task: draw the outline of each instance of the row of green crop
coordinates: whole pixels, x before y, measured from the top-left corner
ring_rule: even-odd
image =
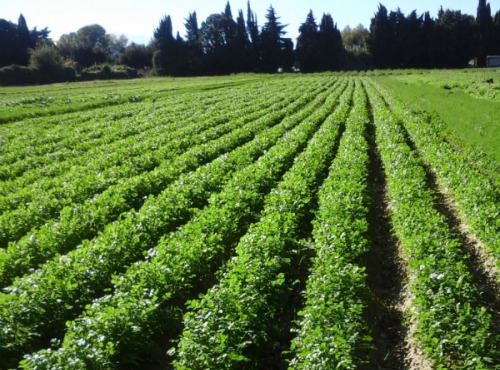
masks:
[[[368,326],[364,318],[367,302],[366,274],[362,263],[364,254],[369,250],[369,244],[366,238],[368,228],[367,218],[369,209],[368,184],[368,144],[364,136],[369,119],[366,107],[366,97],[361,86],[354,96],[354,106],[350,116],[346,123],[346,129],[342,137],[337,155],[329,170],[329,175],[319,192],[318,210],[314,222],[313,234],[315,255],[304,294],[305,302],[299,316],[297,335],[292,342],[291,349],[295,356],[290,363],[290,368],[317,369],[335,368],[340,369],[359,368],[366,364],[366,351],[371,345]]]
[[[292,164],[297,154],[307,143],[322,122],[323,114],[314,113],[331,91],[327,91],[303,111],[289,115],[281,125],[284,136],[256,162],[236,173],[220,193],[212,195],[206,208],[195,216],[193,220],[174,233],[162,239],[156,248],[151,250],[147,261],[135,264],[124,274],[115,278],[115,292],[96,301],[74,322],[69,323],[66,335],[61,348],[55,351],[45,350],[27,357],[24,366],[28,368],[64,368],[71,364],[74,368],[115,367],[118,360],[124,366],[144,357],[153,348],[153,336],[176,335],[179,313],[188,297],[199,292],[213,281],[213,274],[232,253],[233,248],[252,222],[258,218],[265,196]],[[325,104],[332,106],[341,89],[337,89]]]
[[[227,108],[237,104],[240,108],[251,106],[252,100],[262,99],[262,93],[250,86],[229,92],[216,94],[209,92],[185,95],[171,99],[161,104],[157,102],[138,105],[134,105],[134,109],[123,119],[118,122],[98,116],[104,113],[109,116],[110,112],[122,110],[129,107],[117,107],[95,112],[91,122],[85,122],[80,116],[74,116],[74,120],[63,124],[58,122],[59,117],[45,120],[49,123],[57,122],[54,133],[44,125],[37,127],[38,136],[26,138],[23,132],[10,138],[5,146],[9,147],[7,158],[16,158],[15,164],[3,159],[3,164],[0,168],[0,178],[11,179],[27,171],[31,171],[35,168],[50,163],[52,168],[45,170],[45,176],[54,176],[50,171],[58,168],[57,163],[61,161],[65,164],[75,161],[74,155],[80,156],[90,148],[101,151],[101,155],[108,155],[109,149],[106,144],[140,133],[144,136],[146,129],[168,127],[169,122],[203,120],[218,115],[221,120],[225,114],[232,113],[233,109]],[[35,124],[31,123],[28,131],[32,131]],[[40,140],[49,142],[45,145],[40,144]]]
[[[1,178],[6,178],[6,175],[17,176],[25,170],[34,168],[42,158],[40,156],[49,155],[55,160],[60,158],[64,159],[64,155],[73,151],[79,152],[88,150],[87,142],[92,142],[97,146],[120,138],[124,138],[130,135],[129,131],[133,133],[141,131],[133,131],[134,126],[124,128],[123,132],[110,130],[116,121],[133,117],[136,125],[140,126],[139,120],[146,120],[150,114],[151,102],[127,106],[120,106],[100,109],[90,113],[71,114],[63,116],[46,117],[42,119],[0,126],[0,131],[5,142],[0,151],[2,162],[0,169]],[[166,110],[170,114],[183,107],[181,98],[172,99],[169,106],[158,106],[154,115],[161,117]],[[6,168],[7,164],[14,168]],[[210,97],[206,93],[205,98]]]
[[[118,90],[122,92],[126,90],[135,90],[134,94],[140,101],[142,95],[149,96],[141,102],[126,103],[115,106],[108,106],[101,108],[85,110],[80,110],[76,113],[46,114],[51,117],[32,118],[10,123],[5,125],[0,125],[0,144],[4,144],[12,143],[12,139],[18,139],[20,148],[26,147],[29,151],[32,144],[38,147],[45,143],[49,143],[60,138],[68,138],[70,133],[64,131],[65,126],[72,125],[76,122],[92,122],[103,119],[102,123],[115,120],[121,117],[140,116],[150,117],[150,113],[160,113],[164,110],[177,110],[176,106],[189,103],[196,107],[198,100],[204,100],[208,97],[219,99],[230,99],[235,91],[246,91],[255,94],[266,89],[264,83],[272,85],[282,82],[276,78],[260,76],[260,77],[226,83],[204,81],[200,83],[193,79],[179,83],[162,79],[155,81],[144,82],[127,87],[121,82],[119,86],[114,86],[112,90]],[[80,85],[70,89],[59,86],[49,88],[45,87],[43,93],[48,94],[57,94],[67,98],[66,94],[73,95],[72,90],[88,90],[90,94],[100,94],[94,86],[83,87]],[[11,152],[12,147],[0,145],[0,156]],[[19,96],[25,96],[28,92],[20,91]],[[222,87],[215,93],[214,88]],[[13,150],[18,149],[18,145],[14,145]],[[2,114],[0,101],[0,120]],[[81,126],[82,132],[86,132],[84,127]],[[0,92],[0,99],[2,98],[2,92]]]
[[[253,123],[247,121],[254,118],[250,115],[232,123],[233,129],[230,133],[222,136],[218,139],[192,147],[185,153],[164,163],[153,171],[127,179],[119,184],[110,188],[94,199],[89,200],[79,205],[72,205],[63,209],[59,219],[49,222],[38,230],[33,231],[18,242],[10,244],[7,250],[0,251],[0,286],[4,286],[10,283],[13,277],[22,275],[30,268],[34,267],[58,253],[63,254],[79,243],[84,239],[91,239],[109,223],[113,221],[122,213],[132,208],[139,208],[148,196],[158,194],[170,183],[183,173],[191,171],[239,145],[244,140],[250,140],[258,131],[275,124],[282,118],[298,109],[305,104],[312,98],[311,94],[318,93],[321,89],[312,85],[310,93],[306,94],[299,88],[294,91],[289,97],[282,99],[282,108],[273,112],[259,111],[261,117]],[[303,98],[287,106],[296,94],[304,94]],[[272,110],[279,107],[273,106]]]
[[[54,177],[59,176],[78,167],[87,171],[102,171],[111,166],[116,166],[129,156],[134,158],[141,154],[141,149],[152,154],[165,142],[164,134],[173,132],[186,125],[197,127],[195,124],[201,125],[199,132],[205,126],[204,121],[209,120],[220,124],[237,116],[233,113],[235,104],[245,112],[252,112],[251,103],[246,101],[244,92],[236,92],[232,98],[225,98],[219,95],[218,100],[210,99],[201,99],[194,103],[189,102],[197,96],[184,96],[188,100],[182,103],[171,102],[177,108],[165,110],[161,113],[155,113],[153,117],[145,116],[137,113],[117,122],[80,123],[77,116],[72,124],[63,125],[61,129],[68,135],[77,140],[78,144],[74,146],[68,145],[67,140],[55,141],[54,145],[62,147],[60,151],[52,152],[36,149],[36,153],[31,153],[38,145],[22,138],[16,138],[11,140],[14,144],[26,142],[30,143],[30,158],[24,158],[13,164],[7,164],[3,165],[4,178],[10,180],[3,182],[2,194],[12,193],[11,189],[15,190],[26,186],[35,181],[39,183],[40,178]],[[106,163],[90,163],[89,158],[102,158],[106,159]],[[149,161],[156,160],[161,160],[161,154],[156,153]],[[263,101],[264,97],[260,94],[254,96],[256,101]],[[88,137],[79,131],[91,128]],[[10,151],[17,155],[20,151],[16,148]],[[43,183],[39,186],[46,188],[48,186]],[[51,134],[44,133],[44,137]],[[89,165],[94,165],[90,170]]]
[[[21,354],[47,344],[47,338],[61,336],[64,321],[77,315],[83,307],[93,299],[103,294],[110,285],[113,274],[125,271],[130,263],[138,259],[147,249],[152,248],[160,237],[172,230],[196,210],[191,209],[202,207],[211,193],[217,192],[235,171],[242,171],[233,184],[222,189],[229,189],[222,192],[227,197],[244,196],[240,192],[241,186],[249,186],[258,201],[263,188],[255,186],[257,179],[271,181],[275,179],[298,147],[292,141],[297,135],[288,135],[275,146],[268,150],[273,143],[289,129],[298,124],[299,120],[291,116],[278,126],[259,135],[248,144],[229,154],[225,155],[189,174],[183,175],[155,199],[148,200],[138,213],[131,213],[123,220],[108,227],[100,237],[54,262],[47,264],[39,271],[18,281],[9,289],[10,293],[0,297],[0,307],[10,307],[11,316],[0,316],[4,333],[1,341],[5,359],[16,358]],[[147,283],[161,284],[161,279],[150,281],[153,265],[151,272],[136,270],[138,266],[147,266],[151,263],[142,263],[130,269],[126,275],[131,277],[130,283],[137,283],[137,289]],[[309,115],[326,98],[324,93],[298,115],[302,117]],[[248,169],[241,170],[267,149],[266,155]],[[125,313],[128,309],[124,302],[123,310],[116,311],[119,319],[126,318]],[[224,220],[222,213],[220,218],[209,218],[214,227]],[[220,211],[222,199],[215,196],[211,200],[220,199],[211,210]],[[34,343],[33,328],[45,341]],[[238,207],[236,215],[242,217],[241,210],[246,208],[245,203],[237,203]],[[129,293],[116,295],[115,300],[128,299]],[[201,216],[197,216],[191,224],[199,226]],[[254,181],[249,178],[258,171],[261,175]],[[23,307],[29,307],[30,316],[23,314]],[[274,155],[284,150],[289,154],[285,156]],[[238,222],[229,226],[238,231]],[[131,330],[127,319],[124,329]],[[204,239],[203,235],[197,236],[198,243]],[[297,129],[293,132],[303,133],[304,129]],[[203,228],[197,228],[198,232],[203,234]],[[156,252],[151,251],[147,254],[154,256]],[[177,269],[187,267],[182,263]],[[241,184],[239,188],[235,190],[235,184]],[[189,226],[185,225],[181,230],[185,230]],[[158,248],[166,242],[165,238]],[[228,233],[221,233],[225,238]],[[114,325],[110,322],[103,325]],[[307,101],[311,97],[303,97]],[[185,251],[190,251],[187,245]]]
[[[495,257],[497,265],[500,269],[500,193],[498,188],[486,177],[479,172],[475,167],[470,165],[464,156],[455,150],[452,146],[442,139],[434,127],[432,122],[422,116],[413,114],[409,111],[398,101],[386,93],[384,94],[397,114],[417,148],[422,155],[423,159],[436,175],[437,179],[441,186],[455,202],[461,218],[465,220],[471,231],[477,235],[486,246],[487,250]]]
[[[177,125],[179,130],[174,130],[172,134],[160,133],[151,136],[161,138],[160,149],[154,152],[148,147],[156,140],[148,138],[132,146],[113,145],[117,153],[111,157],[111,164],[114,157],[125,158],[119,166],[108,166],[109,162],[107,156],[96,156],[87,160],[91,163],[84,169],[75,166],[63,176],[52,178],[45,178],[42,182],[47,183],[48,189],[39,189],[39,181],[28,188],[5,200],[15,204],[22,204],[18,209],[6,211],[0,216],[0,246],[6,246],[8,241],[16,241],[32,228],[43,224],[52,218],[57,216],[61,209],[84,201],[95,196],[107,188],[116,184],[122,179],[127,179],[145,171],[150,171],[162,163],[168,158],[174,158],[192,146],[218,137],[236,128],[232,120],[221,124],[218,116],[203,122],[197,122],[184,126],[182,122]],[[238,113],[247,120],[255,119],[265,112],[277,108],[272,106],[267,108],[268,101],[277,104],[282,104],[281,99],[266,99],[245,110],[240,111],[233,109],[233,115]],[[138,147],[134,156],[131,152],[131,147]],[[240,124],[246,123],[242,120],[235,121]],[[101,173],[96,167],[102,167]],[[132,136],[131,143],[135,141]]]
[[[219,282],[198,300],[191,301],[188,305],[189,311],[184,317],[184,330],[178,348],[175,367],[180,369],[195,368],[229,369],[244,366],[251,368],[262,366],[274,366],[265,362],[275,343],[280,341],[284,325],[281,316],[286,310],[296,273],[293,261],[297,252],[302,227],[307,216],[321,177],[333,158],[340,128],[349,112],[353,88],[343,94],[337,111],[328,117],[329,107],[325,105],[322,117],[325,122],[302,154],[296,158],[294,165],[279,184],[265,200],[265,207],[259,222],[253,225],[235,248],[236,255],[227,264]]]
[[[227,76],[203,78],[177,79],[160,78],[113,82],[107,82],[107,84],[81,83],[66,85],[46,85],[35,87],[3,88],[0,94],[0,122],[3,123],[48,116],[62,115],[72,112],[86,112],[98,109],[102,107],[110,107],[147,100],[154,96],[177,95],[187,92],[214,89],[228,90],[243,85],[250,84],[255,81],[262,82],[277,80],[277,76]]]
[[[57,115],[49,118],[35,119],[0,126],[0,156],[1,160],[0,175],[5,171],[13,175],[14,169],[5,166],[14,162],[22,162],[22,166],[30,168],[24,160],[26,158],[30,160],[42,156],[49,155],[52,161],[60,157],[64,158],[64,151],[74,155],[74,151],[80,152],[81,149],[86,149],[85,142],[86,137],[97,144],[101,140],[111,140],[115,134],[128,136],[127,130],[132,130],[133,126],[122,131],[109,132],[110,127],[115,127],[112,123],[123,118],[127,118],[123,124],[133,121],[135,125],[142,125],[144,121],[150,121],[154,126],[164,116],[176,113],[179,119],[186,119],[188,114],[192,114],[200,108],[206,109],[215,103],[234,101],[244,104],[260,97],[267,89],[260,83],[249,83],[244,86],[220,90],[216,93],[204,90],[202,85],[194,91],[181,91],[175,94],[165,94],[162,89],[144,103],[128,104],[72,114]],[[273,86],[277,85],[278,81],[270,81],[268,85]]]
[[[32,99],[25,98],[10,106],[2,104],[0,111],[0,123],[3,124],[30,118],[61,114],[72,112],[86,111],[92,109],[114,106],[139,101],[146,98],[149,94],[146,90],[143,90],[141,95],[136,91],[127,94],[112,92],[108,92],[98,96],[96,91],[87,99],[80,98],[74,99],[67,96],[60,100],[57,105],[51,103],[50,97],[46,97],[45,104],[41,104],[44,100],[38,100],[38,102],[33,102]]]
[[[146,119],[152,112],[151,98],[147,101],[138,103],[99,108],[94,110],[56,115],[51,115],[47,117],[34,118],[2,125],[0,125],[0,132],[5,144],[0,150],[0,155],[5,159],[5,163],[13,163],[28,157],[45,153],[52,153],[65,148],[79,145],[78,137],[75,137],[74,132],[65,128],[75,128],[80,135],[90,139],[95,137],[94,132],[99,138],[100,132],[105,131],[111,122],[125,118],[135,116],[140,119]],[[177,111],[177,105],[183,105],[183,96],[174,96],[170,95],[168,101],[174,105],[164,105],[161,96],[154,97],[162,102],[156,105],[155,114],[161,115],[163,111]],[[201,100],[208,98],[208,94],[202,94]],[[19,156],[14,156],[12,152],[18,152]]]
[[[463,368],[487,368],[499,361],[499,343],[497,335],[493,333],[490,315],[477,302],[478,292],[473,282],[458,241],[452,236],[445,216],[437,211],[434,206],[435,195],[426,182],[426,173],[417,155],[410,148],[396,118],[391,113],[378,93],[367,83],[367,89],[373,109],[376,128],[376,142],[381,154],[384,169],[386,174],[393,228],[401,244],[402,252],[410,276],[411,306],[408,312],[408,321],[416,326],[411,335],[416,338],[427,356],[433,360],[437,368],[444,368],[448,366]]]

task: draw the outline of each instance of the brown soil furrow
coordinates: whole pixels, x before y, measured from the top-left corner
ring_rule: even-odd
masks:
[[[370,301],[367,316],[367,321],[371,327],[374,347],[370,354],[370,367],[376,369],[403,369],[406,355],[405,338],[407,331],[403,324],[403,305],[405,286],[405,268],[402,261],[399,257],[399,247],[396,238],[391,234],[389,204],[385,176],[375,142],[375,129],[372,123],[367,126],[367,140],[370,146],[369,150],[370,164],[368,180],[372,204],[368,216],[369,225],[368,236],[371,241],[371,249],[366,257],[367,281],[370,291]]]
[[[412,305],[412,297],[411,290],[412,276],[408,275],[401,245],[393,233],[390,221],[392,205],[389,198],[384,169],[375,142],[375,127],[372,123],[368,128],[368,135],[367,139],[370,146],[370,174],[368,179],[372,204],[369,215],[369,235],[372,245],[372,250],[366,255],[367,282],[371,292],[371,299],[370,306],[366,314],[367,320],[371,325],[374,347],[370,354],[369,369],[433,369],[432,364],[426,359],[421,347],[412,337],[416,327],[416,322],[412,321],[407,315]]]

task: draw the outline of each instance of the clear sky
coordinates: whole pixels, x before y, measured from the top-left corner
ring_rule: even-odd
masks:
[[[199,24],[211,14],[224,11],[226,0],[108,0],[0,0],[0,17],[16,23],[21,12],[24,16],[30,29],[34,27],[41,28],[47,27],[51,30],[50,37],[56,42],[62,34],[76,31],[83,26],[96,23],[102,25],[108,33],[125,34],[131,42],[146,43],[152,38],[153,32],[163,15],[169,14],[173,20],[174,32],[179,31],[181,36],[185,37],[184,20],[189,13],[196,10]],[[478,0],[366,0],[310,0],[306,1],[290,0],[250,0],[251,7],[257,14],[259,26],[263,25],[267,8],[272,4],[282,23],[287,25],[287,36],[296,39],[299,26],[304,21],[309,10],[312,10],[318,22],[323,13],[330,13],[341,31],[347,25],[354,27],[360,23],[369,28],[370,21],[377,9],[379,2],[386,6],[389,11],[399,7],[406,15],[415,9],[420,14],[428,10],[435,18],[441,5],[446,9],[460,10],[464,13],[475,16]],[[247,0],[230,0],[234,19],[242,8],[246,17]],[[493,15],[500,9],[500,0],[490,0]]]

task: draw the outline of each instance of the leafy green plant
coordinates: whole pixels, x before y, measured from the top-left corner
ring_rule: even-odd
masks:
[[[280,336],[280,318],[295,280],[292,262],[301,225],[307,214],[320,175],[328,168],[333,156],[339,130],[350,110],[353,85],[351,80],[349,89],[340,97],[335,112],[331,114],[332,104],[327,104],[309,119],[323,123],[304,152],[297,157],[293,166],[266,199],[261,219],[253,225],[235,248],[236,255],[228,263],[222,274],[220,282],[199,299],[188,304],[189,311],[184,317],[184,330],[177,350],[178,356],[174,363],[177,369],[196,368],[234,368],[242,366],[257,367],[268,347]]]
[[[250,139],[260,130],[275,123],[289,113],[307,102],[309,95],[289,106],[290,100],[278,98],[279,102],[270,98],[274,104],[268,108],[264,105],[255,107],[262,108],[255,113],[249,113],[238,119],[203,130],[203,125],[198,124],[199,135],[192,135],[192,131],[182,130],[186,139],[180,141],[175,141],[176,145],[165,145],[164,157],[170,156],[171,160],[165,160],[152,171],[129,177],[81,204],[72,204],[63,209],[58,220],[46,223],[40,230],[33,231],[18,242],[11,244],[7,250],[0,250],[0,281],[5,287],[14,276],[22,275],[30,268],[48,259],[57,253],[65,253],[84,239],[90,239],[121,214],[132,208],[138,209],[149,195],[156,195],[181,174],[195,169],[229,150],[233,149],[243,141]],[[175,147],[180,145],[185,152],[177,157]],[[213,125],[209,119],[207,125]],[[198,141],[202,144],[195,145]]]
[[[412,334],[419,342],[424,351],[435,363],[438,368],[453,366],[464,368],[486,368],[498,359],[498,335],[494,333],[490,315],[477,302],[478,293],[467,268],[458,242],[451,234],[444,215],[440,214],[434,207],[434,195],[427,185],[425,171],[416,152],[412,151],[407,144],[401,128],[396,117],[391,113],[380,96],[367,82],[366,85],[374,111],[377,145],[380,151],[386,176],[392,212],[392,223],[396,234],[401,243],[411,279],[412,306],[408,312],[409,319],[415,322],[416,328]]]
[[[29,279],[21,280],[9,289],[13,294],[6,296],[5,305],[25,304],[27,299],[16,295],[16,291],[31,290],[30,296],[38,299],[29,303],[34,307],[40,307],[39,312],[29,317],[15,318],[0,316],[0,320],[6,322],[1,326],[16,328],[16,331],[9,334],[9,340],[20,337],[21,321],[28,327],[40,326],[39,333],[54,332],[55,323],[62,322],[75,314],[95,297],[103,293],[105,288],[110,286],[112,274],[123,272],[130,263],[139,259],[142,253],[153,247],[160,238],[185,218],[185,212],[193,213],[190,208],[204,205],[204,200],[213,192],[217,192],[224,179],[229,179],[233,172],[252,163],[256,156],[267,148],[289,128],[298,124],[301,116],[308,116],[322,100],[321,95],[297,116],[291,115],[283,123],[272,130],[265,131],[249,144],[241,147],[228,155],[223,156],[190,174],[184,175],[156,198],[146,202],[138,213],[132,213],[122,221],[108,227],[108,232],[103,234],[89,245],[85,245],[57,261],[47,264],[38,272],[30,276],[31,283],[20,290],[18,286]],[[293,157],[294,151],[300,147],[300,141],[296,143],[292,141],[297,136],[286,135],[287,156],[272,157],[276,150],[283,150],[284,143],[276,146],[281,149],[272,149],[254,166],[244,172],[248,179],[238,178],[237,183],[248,184],[251,196],[259,198],[263,185],[255,187],[255,181],[270,181],[283,170],[282,166]],[[66,297],[68,304],[78,301],[80,305],[65,312],[54,311],[62,305],[54,297]],[[161,284],[162,279],[150,281],[145,271],[135,271],[136,267],[131,267],[134,278],[129,282],[136,281],[139,277],[147,279],[143,284]],[[229,201],[228,206],[236,206],[234,217],[245,217],[246,203]],[[233,184],[225,186],[230,192],[228,200],[247,193],[239,193],[240,184],[235,190]],[[292,113],[313,97],[306,95],[292,107]],[[206,227],[218,227],[219,223],[211,224],[216,218],[207,214]],[[189,242],[205,240],[202,236],[194,237],[188,234]],[[53,276],[59,273],[67,275],[63,283]],[[122,302],[124,296],[118,294],[119,304],[136,305],[134,301],[128,303]],[[238,222],[228,221],[231,229],[238,226]],[[260,168],[261,177],[255,176],[255,168]],[[157,253],[152,250],[147,254],[153,258]],[[165,268],[160,264],[155,264],[151,268]],[[29,340],[26,336],[24,346],[31,345]],[[164,238],[160,245],[159,250],[169,238]],[[33,289],[33,279],[40,281]],[[295,130],[305,136],[307,131]],[[192,226],[200,232],[204,230]],[[125,318],[122,312],[120,320]],[[187,266],[182,263],[179,268]],[[53,319],[48,320],[49,313]],[[220,208],[217,202],[215,208]],[[226,232],[220,235],[226,237]],[[144,263],[145,268],[150,264]]]
[[[429,116],[415,114],[409,111],[398,101],[389,94],[385,94],[390,103],[422,155],[423,160],[436,175],[441,187],[445,189],[456,203],[461,217],[471,229],[483,242],[489,252],[493,255],[497,262],[497,265],[500,269],[500,193],[497,187],[473,165],[472,166],[464,155],[456,150],[442,138],[433,121]]]
[[[353,108],[346,122],[346,129],[342,137],[337,155],[329,170],[329,175],[319,190],[318,210],[314,222],[313,237],[315,254],[304,294],[305,300],[304,305],[299,314],[297,336],[293,339],[291,347],[294,357],[290,363],[290,368],[316,369],[327,368],[345,369],[362,367],[367,359],[362,355],[371,344],[368,326],[363,316],[363,312],[367,307],[366,297],[367,295],[366,276],[363,265],[359,262],[362,256],[369,248],[369,244],[365,237],[368,229],[367,219],[369,202],[367,193],[368,159],[368,145],[364,137],[366,125],[369,119],[366,107],[366,97],[361,86],[358,86],[354,95]]]

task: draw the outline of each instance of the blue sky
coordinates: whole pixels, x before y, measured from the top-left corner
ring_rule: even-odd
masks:
[[[0,5],[0,17],[16,23],[20,12],[24,15],[30,29],[34,27],[49,27],[52,39],[57,41],[61,34],[72,32],[85,25],[97,23],[101,25],[111,34],[125,34],[131,42],[148,43],[163,14],[170,14],[174,25],[174,30],[185,36],[184,21],[189,12],[196,10],[199,24],[210,14],[223,11],[227,0],[212,0],[208,1],[196,0],[87,0],[83,1],[67,0],[1,0]],[[305,19],[310,8],[318,21],[324,13],[330,13],[341,30],[348,25],[353,27],[361,23],[368,27],[380,1],[389,10],[395,10],[398,6],[406,14],[416,9],[419,14],[428,11],[435,17],[440,6],[464,12],[475,16],[478,0],[414,0],[410,1],[394,0],[310,0],[306,1],[284,0],[251,0],[251,7],[257,14],[260,27],[265,21],[265,14],[271,3],[274,7],[282,23],[287,24],[287,36],[296,39],[300,25]],[[235,18],[239,9],[243,9],[245,16],[247,0],[231,0],[230,4]],[[490,0],[493,15],[500,7],[500,0]]]

